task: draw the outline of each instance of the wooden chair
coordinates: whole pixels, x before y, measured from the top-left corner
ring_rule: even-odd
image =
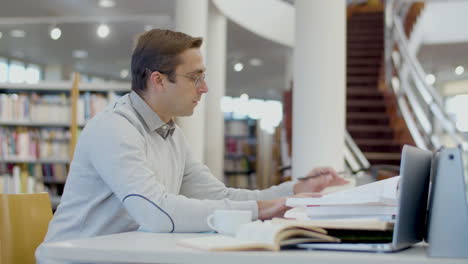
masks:
[[[47,231],[49,222],[52,217],[52,211],[51,204],[48,193],[36,193],[34,194],[0,194],[0,232],[1,258],[0,263],[7,264],[32,264],[36,263],[35,258],[35,250],[43,240]]]

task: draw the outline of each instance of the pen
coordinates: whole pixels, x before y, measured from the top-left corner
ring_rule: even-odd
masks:
[[[323,175],[323,173],[318,173],[318,174],[306,176],[298,178],[298,180],[306,180],[311,178],[315,178],[319,177]],[[343,175],[348,173],[345,171],[340,171],[336,173],[339,175]]]

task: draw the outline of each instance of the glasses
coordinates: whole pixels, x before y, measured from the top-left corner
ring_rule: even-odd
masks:
[[[196,77],[197,76],[193,76],[181,74],[175,74],[177,73],[173,74],[177,76],[181,76],[187,78],[188,78],[194,81],[195,85],[196,88],[200,88],[200,87],[205,81],[205,79],[206,75],[204,74],[201,75]],[[166,75],[169,73],[163,71],[153,70],[147,68],[148,71],[152,72],[157,71],[163,74],[167,74]]]
[[[190,79],[194,81],[195,83],[195,87],[198,88],[199,88],[202,83],[206,81],[205,80],[206,75],[204,74],[201,75],[197,77],[188,75],[180,74],[176,74],[174,75],[185,77]]]

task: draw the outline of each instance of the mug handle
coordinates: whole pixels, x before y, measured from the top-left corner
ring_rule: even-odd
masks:
[[[218,229],[213,221],[214,215],[215,214],[212,214],[208,216],[207,221],[208,226],[212,229],[219,233]]]

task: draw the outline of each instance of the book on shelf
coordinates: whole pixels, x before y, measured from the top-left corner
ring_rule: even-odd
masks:
[[[103,110],[107,105],[109,101],[106,95],[95,93],[85,92],[78,100],[78,124],[84,124],[88,120],[95,116],[99,112]]]
[[[65,93],[41,95],[35,92],[30,93],[10,94],[0,93],[0,121],[5,123],[10,122],[15,123],[22,122],[26,124],[29,122],[33,122],[37,124],[70,124],[71,106],[70,98]],[[109,101],[106,95],[99,93],[95,93],[85,92],[79,97],[77,105],[77,118],[78,124],[83,124],[88,120],[104,109],[107,105]]]
[[[12,194],[27,193],[43,192],[45,190],[44,186],[41,181],[35,177],[33,177],[29,174],[27,170],[22,170],[19,165],[12,168],[11,174],[5,174],[0,175],[0,185],[2,186],[0,189],[0,193],[8,193]]]
[[[255,183],[253,183],[252,175],[249,173],[234,173],[236,172],[231,173],[227,172],[226,175],[226,182],[227,186],[232,187],[246,189],[254,189],[255,185]]]
[[[251,136],[251,132],[249,122],[248,124],[248,119],[238,120],[233,119],[235,120],[226,120],[225,130],[225,134],[226,136],[239,137],[246,137]]]
[[[39,129],[33,128],[22,128],[0,127],[0,161],[5,162],[17,162],[17,163],[34,161],[47,160],[53,161],[56,160],[68,160],[69,145],[68,141],[70,137],[69,130],[61,128],[43,128]]]
[[[242,157],[238,159],[226,158],[225,159],[224,164],[224,168],[226,172],[245,172],[247,173],[253,169],[253,167],[251,163],[246,157]]]
[[[243,119],[231,119],[229,118],[225,120],[225,138],[224,142],[225,146],[224,165],[224,173],[227,186],[237,188],[244,188],[251,189],[256,186],[256,182],[253,178],[255,176],[257,160],[256,157],[257,153],[256,130],[256,120],[247,118]]]
[[[267,250],[278,251],[283,247],[292,246],[301,243],[335,243],[339,242],[365,238],[369,241],[378,241],[391,239],[391,235],[393,228],[393,223],[370,218],[368,219],[340,220],[309,220],[305,221],[276,218],[272,220],[260,221],[261,220],[242,225],[237,231],[235,236],[217,235],[212,235],[178,240],[176,244],[202,250],[215,251]]]

